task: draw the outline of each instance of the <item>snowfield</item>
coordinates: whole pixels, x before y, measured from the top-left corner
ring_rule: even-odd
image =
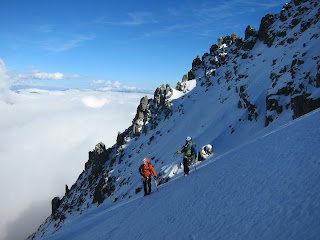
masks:
[[[320,128],[319,124],[320,109],[280,127],[222,155],[216,155],[205,161],[197,164],[197,171],[192,165],[189,177],[183,177],[182,173],[176,173],[176,177],[169,182],[160,186],[158,191],[154,190],[150,196],[144,197],[140,194],[129,201],[112,207],[103,206],[66,220],[64,227],[54,234],[50,229],[42,239],[84,239],[190,239],[318,239],[320,235],[320,150]]]

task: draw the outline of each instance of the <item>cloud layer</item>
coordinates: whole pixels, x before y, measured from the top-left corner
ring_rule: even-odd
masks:
[[[0,144],[0,164],[4,170],[1,175],[0,184],[0,190],[3,196],[0,200],[1,211],[0,226],[0,236],[8,234],[7,239],[13,239],[18,236],[25,238],[34,231],[50,213],[52,198],[56,196],[63,197],[66,183],[70,188],[84,168],[84,164],[88,159],[88,152],[94,149],[95,145],[99,142],[104,142],[108,148],[115,143],[118,131],[122,132],[130,125],[140,100],[144,94],[111,92],[81,91],[74,90],[66,91],[22,90],[18,94],[8,90],[5,76],[2,71],[0,77],[1,91],[9,95],[14,101],[10,104],[1,97],[0,102],[0,129],[1,133]],[[28,227],[20,226],[31,212],[38,213],[29,216]],[[21,230],[13,235],[13,229]]]

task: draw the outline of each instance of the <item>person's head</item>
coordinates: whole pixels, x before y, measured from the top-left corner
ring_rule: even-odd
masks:
[[[144,158],[142,161],[143,164],[147,164],[149,160],[147,159],[149,158]]]
[[[212,145],[208,144],[205,146],[205,150],[206,152],[211,154],[212,152]]]
[[[189,136],[186,137],[186,142],[189,142],[193,139]]]

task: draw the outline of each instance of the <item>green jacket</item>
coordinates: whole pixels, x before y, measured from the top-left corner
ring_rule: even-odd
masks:
[[[181,153],[183,153],[185,158],[191,158],[196,159],[197,155],[197,151],[195,147],[196,145],[197,144],[193,142],[189,142],[185,144],[181,149]]]

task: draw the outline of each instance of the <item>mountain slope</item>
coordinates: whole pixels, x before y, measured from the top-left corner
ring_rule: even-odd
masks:
[[[317,239],[320,233],[320,191],[318,186],[320,179],[320,154],[318,150],[320,145],[320,129],[318,122],[320,114],[318,110],[311,114],[296,120],[252,141],[223,156],[211,157],[208,161],[198,164],[198,170],[194,171],[187,177],[180,176],[176,180],[165,185],[147,197],[138,196],[125,204],[110,208],[106,205],[93,209],[89,212],[66,221],[65,227],[51,236],[52,229],[49,229],[43,239],[151,239],[226,239]]]
[[[217,44],[212,45],[209,53],[205,53],[200,60],[199,56],[192,62],[192,69],[174,89],[168,85],[157,88],[152,99],[142,98],[131,126],[124,133],[119,133],[116,144],[107,150],[102,142],[97,144],[94,150],[89,152],[89,158],[84,170],[75,183],[62,199],[55,198],[53,202],[53,213],[30,238],[38,238],[44,235],[48,236],[52,229],[58,232],[64,232],[68,222],[78,218],[82,214],[91,214],[121,205],[141,195],[141,181],[137,170],[143,158],[148,156],[158,173],[161,189],[169,189],[173,180],[179,178],[182,171],[179,167],[182,157],[172,154],[183,145],[187,135],[191,135],[199,148],[208,143],[212,143],[216,158],[224,158],[250,145],[254,146],[251,151],[258,157],[264,151],[256,152],[255,139],[267,134],[301,116],[320,107],[320,85],[319,14],[319,1],[300,1],[294,0],[284,6],[280,14],[266,15],[262,20],[258,31],[248,27],[246,31],[246,36],[243,40],[234,35],[219,39]],[[274,142],[268,150],[288,152]],[[227,183],[221,191],[230,194]],[[230,167],[227,174],[235,175]],[[226,167],[231,162],[229,158],[225,161]],[[273,171],[284,166],[275,165]],[[235,156],[239,165],[244,164]],[[256,181],[255,173],[249,172]],[[302,139],[296,139],[296,146]],[[290,150],[292,146],[284,146]],[[243,153],[242,161],[246,160]],[[279,184],[273,180],[272,184]],[[170,195],[175,194],[175,189]],[[210,179],[209,175],[204,177]]]

